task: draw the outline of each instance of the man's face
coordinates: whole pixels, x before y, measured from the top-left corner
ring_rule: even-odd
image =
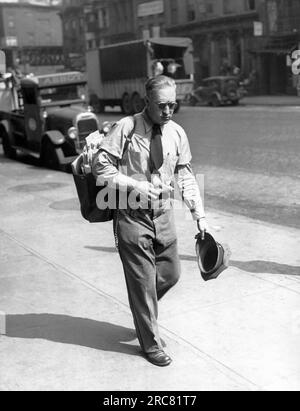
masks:
[[[154,124],[164,125],[168,123],[172,119],[176,105],[176,88],[168,86],[161,89],[155,90],[152,93],[149,97],[146,97],[147,107],[147,112],[149,116]]]

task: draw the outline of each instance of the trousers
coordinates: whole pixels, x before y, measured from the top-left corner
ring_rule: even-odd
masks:
[[[178,281],[180,277],[180,261],[178,253],[177,240],[173,210],[168,210],[160,212],[149,210],[119,210],[117,221],[115,221],[115,230],[118,240],[119,252],[124,271],[128,294],[129,302],[139,342],[143,351],[149,353],[163,349],[162,342],[159,335],[158,322],[158,302]]]

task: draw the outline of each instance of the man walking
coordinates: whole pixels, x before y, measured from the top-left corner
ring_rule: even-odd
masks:
[[[167,366],[173,361],[165,352],[159,335],[158,322],[158,302],[179,280],[180,268],[173,212],[166,196],[173,191],[172,185],[176,173],[179,188],[185,202],[189,208],[203,236],[207,230],[207,226],[199,189],[191,169],[191,154],[188,139],[183,129],[171,120],[176,106],[176,82],[172,79],[163,75],[149,80],[146,84],[145,110],[134,117],[126,117],[118,122],[103,141],[93,166],[93,173],[101,184],[106,183],[110,186],[128,193],[127,207],[121,207],[115,214],[114,225],[120,256],[123,264],[130,305],[138,338],[142,349],[148,361],[158,366]],[[135,207],[138,200],[139,207]]]

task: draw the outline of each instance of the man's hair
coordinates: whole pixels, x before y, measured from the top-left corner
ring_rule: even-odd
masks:
[[[161,75],[153,78],[151,78],[145,83],[146,95],[150,98],[153,91],[162,89],[166,87],[172,87],[176,89],[176,84],[175,80],[169,77]]]

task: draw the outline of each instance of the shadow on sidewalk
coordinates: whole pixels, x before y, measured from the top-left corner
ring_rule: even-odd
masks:
[[[26,314],[24,315],[6,315],[6,337],[29,339],[41,339],[59,343],[75,345],[94,349],[98,350],[114,352],[131,355],[140,355],[139,347],[123,343],[133,341],[137,338],[134,330],[105,322],[100,322],[88,319],[77,318],[64,315],[44,314]]]
[[[293,266],[267,261],[238,261],[230,260],[230,267],[234,267],[246,272],[252,273],[263,274],[272,274],[289,275],[300,276],[300,267]],[[181,255],[179,259],[186,261],[197,261],[196,257],[192,256],[185,255]]]
[[[230,265],[239,269],[243,271],[260,274],[265,273],[272,274],[289,275],[300,276],[300,267],[293,266],[266,261],[251,261],[247,262],[237,261],[231,261]]]
[[[243,271],[251,273],[264,274],[274,274],[287,275],[300,276],[300,267],[292,266],[284,264],[281,264],[269,261],[233,261],[230,262],[230,266],[237,268]],[[103,252],[116,253],[116,249],[108,247],[95,247],[87,246],[84,248],[96,251]],[[193,261],[197,262],[196,256],[180,255],[180,259],[184,261]]]
[[[89,246],[85,246],[85,250],[86,249],[94,251],[110,253],[117,253],[116,248],[114,247],[99,247]]]

